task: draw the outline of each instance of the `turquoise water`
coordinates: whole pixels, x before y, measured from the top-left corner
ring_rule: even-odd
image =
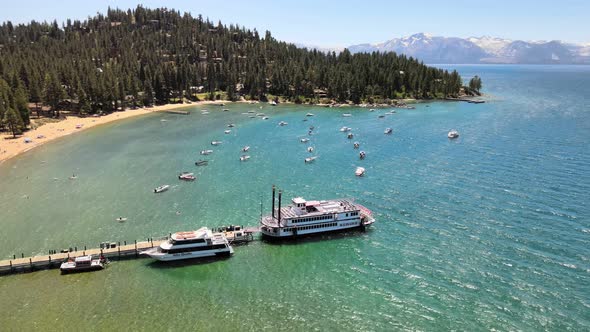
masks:
[[[62,276],[55,270],[0,278],[0,330],[44,329],[60,330],[75,326],[81,329],[209,330],[492,330],[588,330],[590,326],[590,148],[590,66],[455,66],[464,77],[480,74],[491,101],[480,105],[445,102],[419,104],[415,110],[399,110],[383,119],[376,117],[389,109],[372,112],[360,108],[334,109],[300,106],[229,105],[230,113],[213,106],[199,107],[190,115],[154,114],[94,128],[31,151],[0,165],[0,258],[33,254],[71,246],[94,246],[103,241],[134,241],[175,231],[233,223],[255,226],[261,207],[268,212],[272,183],[283,189],[287,199],[299,195],[310,198],[353,197],[376,213],[377,222],[371,230],[277,245],[259,241],[237,248],[234,256],[226,260],[168,267],[145,260],[115,262],[103,272]],[[311,143],[319,157],[314,164],[305,164],[306,145],[299,142],[311,124],[316,127]],[[193,166],[200,150],[213,148],[208,167]],[[194,171],[198,178],[194,183],[179,182],[176,177],[180,171]],[[243,145],[250,145],[251,161],[241,163],[238,158]],[[368,158],[360,162],[351,141],[359,141]],[[151,191],[160,184],[172,184],[170,191],[155,196]],[[247,118],[249,109],[268,114],[269,120]],[[356,138],[349,140],[338,129],[343,126],[352,127]],[[357,165],[368,169],[364,179],[353,176]],[[445,134],[455,128],[462,136],[450,142]],[[237,124],[230,135],[223,134],[229,122]],[[382,134],[386,126],[395,129],[392,136]],[[123,224],[113,220],[120,215],[130,219]],[[211,147],[211,140],[223,140],[222,146]],[[303,123],[307,111],[316,114]],[[282,119],[290,124],[281,128],[277,125]],[[212,112],[208,115],[199,114],[204,107]],[[348,119],[340,115],[347,111],[354,115]]]

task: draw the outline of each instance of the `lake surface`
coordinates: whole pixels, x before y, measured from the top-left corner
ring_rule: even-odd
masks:
[[[230,224],[256,225],[262,209],[269,212],[272,184],[284,190],[284,199],[300,196],[310,199],[353,197],[373,211],[378,221],[366,232],[355,232],[274,245],[259,241],[235,248],[233,258],[167,267],[148,259],[114,262],[102,272],[62,276],[55,270],[0,277],[0,330],[61,330],[74,327],[79,330],[395,330],[590,330],[590,66],[455,66],[465,79],[478,74],[491,101],[479,105],[451,102],[424,103],[379,119],[389,108],[373,112],[360,108],[339,109],[289,105],[271,106],[232,104],[228,113],[215,106],[197,107],[188,116],[158,113],[94,128],[37,148],[0,165],[0,258],[36,254],[66,247],[97,246],[99,242],[143,240],[170,232]],[[304,164],[307,144],[300,143],[310,125],[316,126],[310,142],[319,157],[313,164]],[[200,150],[213,148],[208,167],[194,167]],[[180,171],[194,171],[198,178],[193,184],[176,180]],[[241,146],[251,145],[249,162],[239,162]],[[359,141],[368,158],[360,161],[352,141]],[[267,113],[269,120],[247,117],[250,110]],[[156,195],[151,190],[162,184],[173,185],[169,191]],[[354,139],[349,141],[339,127],[353,127]],[[446,136],[449,129],[458,129],[461,137],[450,141]],[[368,169],[365,178],[354,177],[357,165]],[[236,123],[231,134],[224,134],[227,123]],[[129,218],[124,224],[114,221],[119,215]],[[211,147],[211,140],[223,140],[223,145]],[[383,135],[386,126],[394,129],[393,135]],[[316,114],[305,122],[307,111]],[[211,114],[200,114],[205,107]],[[282,119],[288,126],[277,126]]]

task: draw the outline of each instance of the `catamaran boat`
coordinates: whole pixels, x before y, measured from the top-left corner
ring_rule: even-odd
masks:
[[[79,272],[84,272],[100,270],[104,269],[105,265],[108,261],[102,255],[98,258],[94,258],[90,255],[71,258],[64,262],[60,266],[60,270],[62,274],[72,273]]]
[[[448,134],[448,138],[450,139],[454,139],[459,137],[459,134],[457,130],[451,130]]]
[[[288,124],[288,123],[284,121],[280,121],[279,124],[280,126],[284,126]]]
[[[355,136],[351,133],[348,133],[347,136],[348,139],[351,139]]]
[[[311,153],[314,151],[314,148],[310,146],[310,147],[307,148],[307,151]]]
[[[384,132],[384,134],[391,134],[393,131],[393,129],[391,128],[386,128]]]
[[[246,152],[249,151],[250,147],[251,146],[245,146],[242,148],[242,152]]]
[[[250,156],[248,155],[243,155],[241,156],[240,157],[240,161],[246,161],[250,159]]]
[[[234,253],[233,249],[229,244],[226,237],[220,233],[214,233],[205,226],[195,231],[179,232],[173,233],[167,241],[161,243],[159,247],[151,248],[141,253],[161,261],[167,261],[206,257],[219,256],[228,256]]]
[[[209,163],[208,162],[207,160],[199,160],[195,162],[195,165],[198,166],[205,166]]]
[[[360,177],[363,176],[364,176],[365,172],[365,168],[361,167],[357,167],[356,172],[355,170],[355,175]]]
[[[309,140],[309,138],[302,138],[299,140],[303,143],[307,143]]]
[[[160,186],[154,189],[154,193],[161,193],[168,190],[170,186],[168,185],[164,185]]]
[[[216,146],[222,144],[222,141],[213,141],[212,140],[211,145]]]
[[[231,130],[227,129],[229,130],[225,130],[224,133],[226,134],[230,134],[231,132]]]
[[[263,236],[271,238],[285,238],[358,228],[363,228],[371,224],[375,221],[370,210],[350,199],[341,199],[314,201],[307,201],[300,197],[292,199],[292,204],[285,207],[281,207],[281,193],[279,190],[278,199],[278,209],[275,210],[275,193],[273,188],[273,193],[272,214],[261,218],[261,231]]]
[[[213,150],[203,150],[199,153],[202,155],[208,155],[214,152],[213,151]]]
[[[187,172],[183,172],[177,177],[181,180],[189,181],[193,181],[196,180],[196,176],[195,178],[194,173]]]
[[[354,149],[358,149],[360,147],[360,143],[359,142],[355,142],[353,143]]]
[[[363,151],[360,151],[359,156],[361,160],[365,159],[366,155],[367,154]]]
[[[316,158],[317,160],[317,156],[313,156],[311,157],[305,158],[305,163],[312,163]]]

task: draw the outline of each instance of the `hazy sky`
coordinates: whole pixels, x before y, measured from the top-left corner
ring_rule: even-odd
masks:
[[[105,13],[108,6],[125,9],[134,7],[140,3],[149,8],[166,7],[202,15],[214,21],[220,20],[225,24],[234,23],[261,31],[270,30],[276,38],[287,41],[327,47],[342,46],[368,42],[374,43],[419,32],[426,32],[436,35],[463,37],[487,35],[513,39],[532,40],[560,40],[572,42],[590,42],[590,0],[486,0],[412,0],[400,1],[374,0],[352,1],[291,0],[286,1],[254,0],[212,0],[208,1],[196,0],[141,1],[83,0],[1,0],[0,21],[23,23],[34,19],[39,21],[56,19],[61,22],[68,18],[83,19],[99,11]]]

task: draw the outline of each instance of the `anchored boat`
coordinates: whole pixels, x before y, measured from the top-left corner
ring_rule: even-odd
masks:
[[[170,186],[168,185],[163,185],[161,186],[160,186],[154,189],[154,193],[160,193],[165,191],[169,189]]]
[[[261,232],[264,236],[272,238],[283,238],[345,230],[349,229],[366,227],[375,221],[370,210],[350,199],[340,199],[313,201],[307,201],[301,197],[293,198],[291,204],[285,207],[281,207],[281,190],[278,194],[278,207],[275,211],[275,189],[273,186],[273,191],[272,214],[261,218]]]
[[[167,261],[206,257],[219,256],[230,256],[234,252],[232,247],[229,244],[226,237],[220,233],[214,233],[205,226],[195,231],[179,232],[171,234],[168,240],[160,244],[159,246],[140,253],[161,261]]]
[[[450,139],[454,139],[459,137],[459,134],[457,130],[451,130],[450,132],[449,130],[448,137]]]
[[[108,261],[102,256],[95,259],[90,255],[71,258],[64,262],[60,266],[60,270],[62,274],[82,272],[86,272],[100,270],[104,269],[105,265]]]

